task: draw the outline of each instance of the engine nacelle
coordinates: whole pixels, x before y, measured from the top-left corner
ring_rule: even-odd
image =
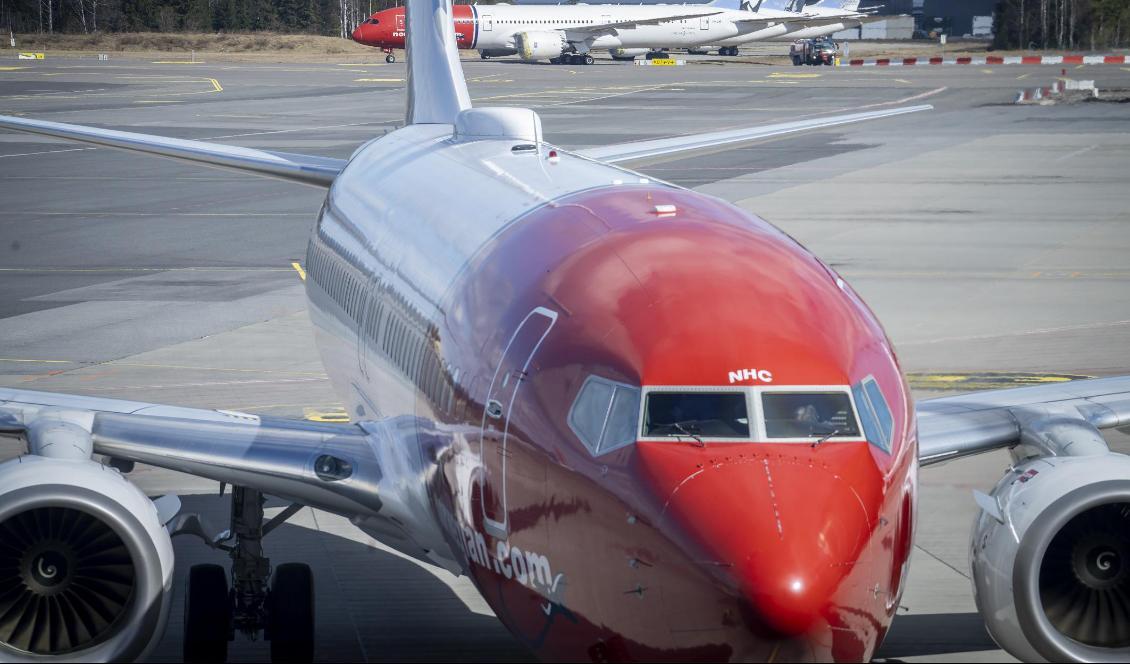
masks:
[[[555,58],[563,54],[568,47],[568,43],[565,34],[559,31],[534,31],[515,34],[515,46],[519,55],[523,60],[532,61]]]
[[[1024,661],[1127,661],[1130,657],[1130,457],[1118,453],[1072,457],[1048,457],[1029,460],[1015,467],[998,484],[990,497],[980,496],[983,509],[974,526],[971,557],[975,599],[991,635],[1002,648]]]
[[[115,470],[86,458],[49,458],[30,454],[0,464],[0,661],[129,661],[143,658],[164,632],[171,595],[174,562],[172,543],[155,504]]]
[[[611,57],[616,60],[634,60],[636,57],[646,55],[649,51],[649,49],[643,48],[615,48],[609,50]]]

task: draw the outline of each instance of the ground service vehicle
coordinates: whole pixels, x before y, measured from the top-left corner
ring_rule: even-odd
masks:
[[[808,65],[834,65],[838,50],[835,42],[829,39],[801,39],[793,42],[790,48],[790,55],[792,62],[795,66]]]

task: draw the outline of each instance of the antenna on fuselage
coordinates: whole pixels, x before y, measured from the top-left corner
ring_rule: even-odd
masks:
[[[457,49],[453,20],[452,0],[405,0],[406,30],[407,87],[408,91],[406,124],[453,124],[459,112],[472,107]]]

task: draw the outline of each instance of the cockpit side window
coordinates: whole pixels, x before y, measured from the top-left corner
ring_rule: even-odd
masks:
[[[596,376],[589,376],[578,393],[568,416],[568,422],[571,429],[594,455],[599,455],[635,442],[635,430],[639,412],[640,392],[638,388]]]
[[[772,392],[767,391],[762,394],[762,404],[767,437],[771,439],[858,437],[859,432],[849,395],[844,391],[814,392],[816,391],[793,391]]]
[[[893,417],[883,394],[876,381],[873,377],[869,376],[851,388],[860,411],[860,415],[865,434],[868,441],[886,452],[890,452],[893,429]]]

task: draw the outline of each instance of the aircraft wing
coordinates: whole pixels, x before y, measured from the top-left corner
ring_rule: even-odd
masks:
[[[597,33],[604,33],[619,29],[630,29],[647,25],[655,25],[688,19],[702,18],[718,14],[723,12],[699,12],[695,13],[670,15],[647,19],[640,19],[588,25],[567,28],[565,32],[572,33],[590,34]]]
[[[1019,388],[971,393],[922,401],[917,406],[920,463],[927,465],[1029,442],[1039,445],[1042,437],[1049,436],[1051,441],[1063,445],[1072,443],[1085,444],[1089,432],[1111,428],[1130,434],[1130,375]]]
[[[625,143],[584,149],[575,152],[581,156],[610,163],[618,163],[699,150],[709,149],[814,129],[819,129],[857,122],[929,110],[933,108],[930,104],[808,119],[761,126]]]
[[[249,486],[299,502],[341,507],[338,488],[319,478],[314,462],[319,455],[343,454],[352,459],[367,455],[366,433],[356,425],[267,418],[237,412],[187,408],[132,401],[15,389],[0,388],[0,434],[26,436],[37,420],[57,418],[77,424],[91,435],[94,451],[121,460],[139,462],[233,484]]]
[[[76,141],[106,147],[151,154],[204,165],[246,172],[309,185],[328,188],[346,164],[345,160],[315,156],[276,152],[198,141],[105,129],[38,120],[0,116],[0,128]]]
[[[793,16],[776,16],[769,18],[749,18],[737,19],[732,22],[748,25],[754,25],[761,24],[774,25],[782,23],[791,23],[797,20],[807,19],[815,17],[815,15],[809,14],[797,14]]]

